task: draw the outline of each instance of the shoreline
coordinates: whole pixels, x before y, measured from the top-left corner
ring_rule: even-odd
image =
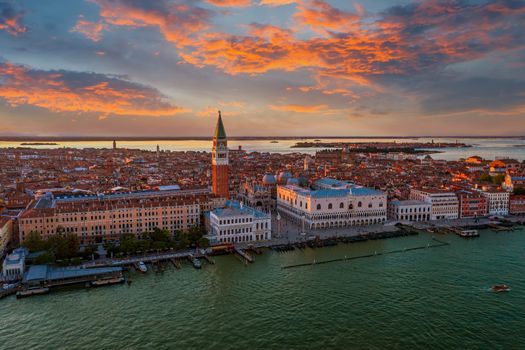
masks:
[[[149,137],[135,136],[0,136],[0,142],[39,142],[43,141],[56,142],[108,141],[194,141],[208,141],[214,138],[207,136],[153,136]],[[456,136],[452,135],[448,136],[417,135],[419,136],[229,136],[229,140],[259,140],[263,141],[282,140],[330,139],[386,139],[393,140],[391,139],[415,140],[424,138],[447,139],[510,139],[525,140],[525,136]]]

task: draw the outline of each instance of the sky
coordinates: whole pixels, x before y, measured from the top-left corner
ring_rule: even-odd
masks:
[[[222,111],[227,134],[237,136],[414,136],[418,135],[497,136],[525,135],[525,1],[517,0],[367,0],[66,0],[0,0],[0,136],[207,136],[213,133],[218,110]]]

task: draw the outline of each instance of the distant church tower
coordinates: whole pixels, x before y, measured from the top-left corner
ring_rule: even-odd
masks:
[[[217,195],[224,198],[229,198],[229,167],[228,154],[227,139],[220,111],[219,112],[216,128],[213,140],[212,155],[212,192]]]

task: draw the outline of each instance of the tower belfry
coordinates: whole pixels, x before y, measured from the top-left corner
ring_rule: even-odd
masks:
[[[213,140],[212,153],[212,192],[217,195],[224,198],[229,198],[229,162],[228,155],[227,138],[221,115],[221,111],[218,111],[218,118]]]

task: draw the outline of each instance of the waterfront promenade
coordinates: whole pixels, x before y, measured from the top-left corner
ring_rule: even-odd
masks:
[[[299,243],[317,237],[321,239],[349,237],[367,234],[376,234],[391,232],[396,232],[400,230],[395,224],[397,223],[390,221],[384,224],[361,226],[340,227],[323,229],[306,229],[303,231],[301,225],[284,218],[278,220],[274,217],[272,223],[273,232],[271,241],[265,242],[260,242],[252,245],[256,247],[270,247],[276,245]],[[496,221],[484,217],[482,218],[473,218],[449,220],[441,220],[422,222],[401,222],[418,230],[425,230],[439,228],[484,227]],[[516,224],[525,223],[525,215],[519,216],[511,216],[505,217],[505,220]],[[241,248],[252,244],[243,244]]]

